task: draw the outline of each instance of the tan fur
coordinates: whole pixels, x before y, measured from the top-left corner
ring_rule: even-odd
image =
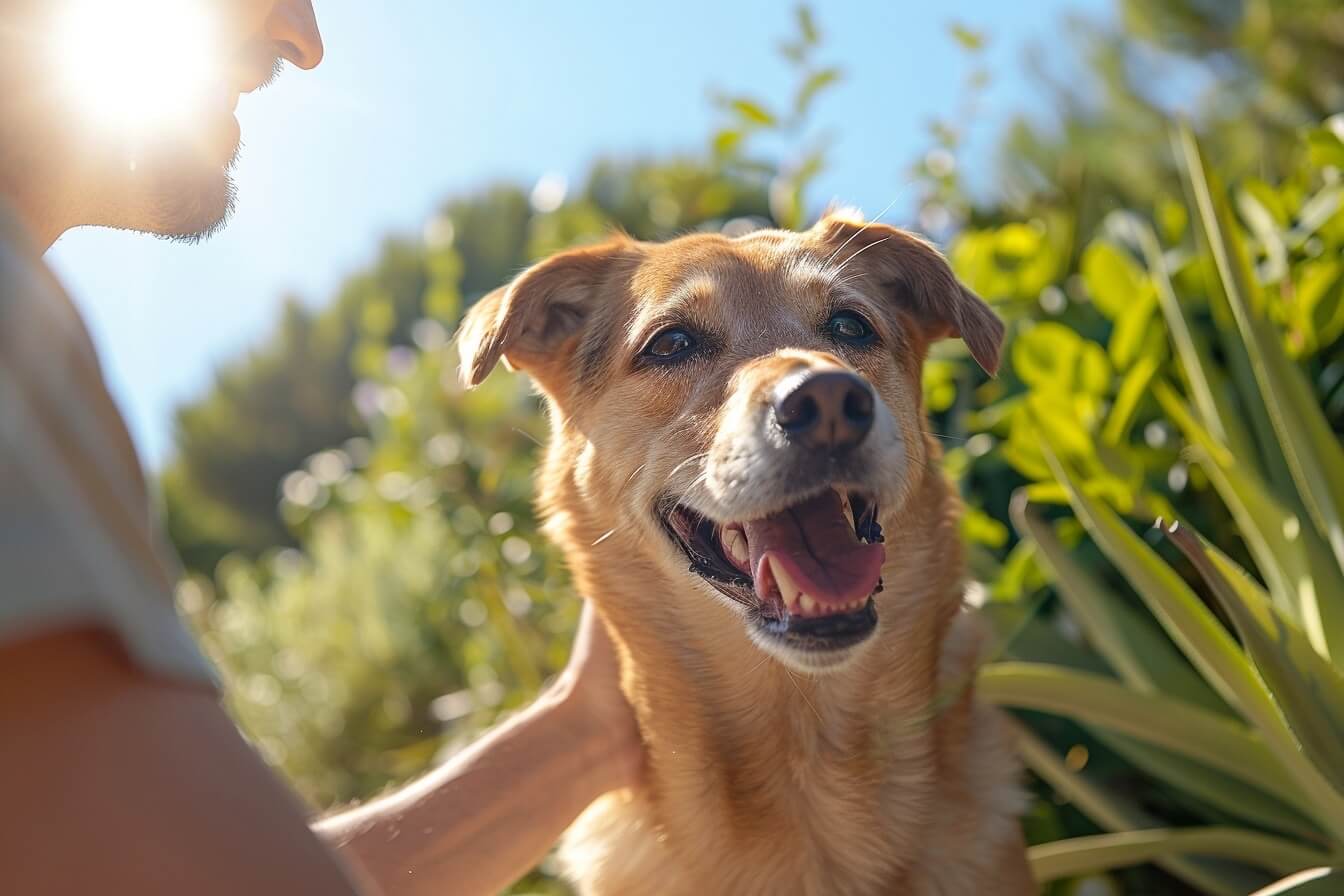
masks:
[[[563,547],[580,591],[596,602],[622,657],[624,690],[634,706],[648,750],[647,783],[639,793],[612,793],[595,803],[567,832],[562,856],[582,892],[594,894],[1024,894],[1034,892],[1015,815],[1022,809],[1017,766],[1000,715],[972,700],[973,675],[983,648],[975,617],[963,609],[958,503],[938,468],[939,447],[926,432],[918,377],[930,341],[961,334],[987,369],[996,366],[1002,329],[992,312],[958,284],[934,250],[902,231],[829,218],[804,235],[769,231],[734,240],[698,234],[658,246],[619,240],[547,260],[474,308],[460,338],[467,379],[478,383],[501,356],[531,374],[552,403],[553,434],[539,483],[549,534]],[[738,613],[699,580],[661,530],[653,511],[656,497],[672,488],[708,506],[752,500],[713,480],[702,457],[750,443],[752,413],[779,378],[800,367],[852,368],[872,383],[890,415],[901,450],[884,458],[881,507],[887,547],[876,637],[849,664],[814,676],[791,670],[753,644]],[[642,369],[634,358],[650,336],[669,323],[688,320],[718,337],[713,356],[678,371]],[[865,312],[887,350],[847,354],[821,335],[816,327],[837,295]]]

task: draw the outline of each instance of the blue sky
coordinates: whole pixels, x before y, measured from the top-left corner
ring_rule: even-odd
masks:
[[[699,149],[717,118],[707,98],[711,86],[767,96],[785,96],[790,81],[773,48],[792,26],[792,3],[751,0],[636,4],[593,0],[565,3],[445,0],[316,0],[328,57],[316,72],[287,71],[270,89],[242,99],[239,110],[245,145],[237,173],[241,202],[229,229],[206,244],[188,247],[129,233],[84,229],[64,236],[47,256],[88,317],[111,384],[148,466],[155,467],[170,453],[172,408],[206,389],[212,371],[259,340],[274,322],[283,295],[295,294],[314,306],[328,300],[343,277],[371,260],[387,232],[416,232],[444,197],[502,178],[530,183],[548,172],[578,179],[596,155],[656,155]],[[1006,116],[1040,101],[1025,73],[1025,53],[1056,54],[1065,12],[1111,15],[1106,0],[828,2],[814,4],[825,37],[824,58],[845,67],[846,79],[818,107],[819,124],[838,133],[829,169],[812,198],[840,200],[875,213],[896,200],[888,219],[900,223],[910,164],[928,148],[927,122],[956,108],[969,67],[946,28],[960,21],[992,36],[987,55],[995,78],[966,159],[987,185],[993,135]]]

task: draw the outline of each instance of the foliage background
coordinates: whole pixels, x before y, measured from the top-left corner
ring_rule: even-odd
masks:
[[[169,532],[189,571],[179,597],[229,682],[230,706],[249,736],[317,808],[363,799],[407,778],[530,697],[563,662],[577,607],[558,558],[536,531],[528,479],[544,423],[525,382],[503,375],[470,394],[457,387],[449,336],[465,307],[536,258],[620,227],[640,238],[659,239],[692,229],[742,230],[761,225],[804,226],[821,211],[807,188],[827,163],[827,135],[814,133],[808,113],[846,73],[825,51],[824,20],[803,9],[780,46],[795,79],[779,96],[716,95],[722,125],[694,157],[597,160],[582,188],[556,203],[543,185],[497,184],[445,201],[420,234],[390,236],[373,266],[356,274],[317,312],[291,303],[267,340],[220,372],[208,393],[178,412],[176,453],[159,480]],[[958,163],[991,75],[979,61],[991,36],[954,24],[949,35],[971,63],[964,105],[929,126],[929,151],[909,167],[919,192],[916,225],[944,243],[959,273],[1010,320],[1009,364],[1000,379],[987,381],[950,345],[926,369],[926,396],[936,430],[948,437],[947,466],[970,503],[964,533],[1006,656],[1056,662],[1101,672],[1105,667],[1060,602],[1032,542],[1019,540],[1009,510],[1019,487],[1046,504],[1064,499],[1025,421],[1028,408],[1077,424],[1075,457],[1107,501],[1124,513],[1176,512],[1245,566],[1253,566],[1236,525],[1147,391],[1155,376],[1180,377],[1134,249],[1117,230],[1120,209],[1149,224],[1170,253],[1188,252],[1194,241],[1168,133],[1176,111],[1189,116],[1213,167],[1240,190],[1239,213],[1257,236],[1303,228],[1303,209],[1341,167],[1323,119],[1344,109],[1344,12],[1334,3],[1123,0],[1117,25],[1061,21],[1059,41],[1081,57],[1087,78],[1046,84],[1051,109],[1026,111],[1000,136],[994,191],[974,196]],[[1289,252],[1257,259],[1282,266],[1273,312],[1336,433],[1344,429],[1344,283],[1339,262],[1344,218],[1325,208]],[[1039,738],[1174,825],[1204,819],[1207,806],[1160,782],[1085,729],[1060,717],[1022,713]],[[1026,826],[1033,843],[1094,832],[1094,823],[1045,782],[1034,782],[1039,797]],[[1147,866],[1058,886],[1106,892],[1192,892],[1160,868]],[[1133,594],[1073,522],[1062,518],[1057,532],[1107,587]],[[1198,263],[1179,268],[1176,285],[1210,333],[1216,328]],[[520,887],[561,892],[543,873]]]

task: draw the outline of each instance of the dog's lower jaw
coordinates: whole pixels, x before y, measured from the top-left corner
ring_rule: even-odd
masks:
[[[599,602],[626,659],[625,683],[649,747],[647,786],[638,794],[608,794],[579,819],[567,834],[561,860],[583,893],[871,893],[972,892],[964,882],[997,893],[1002,869],[977,868],[976,853],[987,854],[995,842],[1017,838],[1016,767],[995,713],[971,702],[969,684],[976,658],[961,643],[959,547],[951,498],[920,503],[947,513],[889,533],[888,586],[880,598],[881,625],[875,641],[848,667],[814,678],[791,671],[751,645],[736,611],[707,599],[692,613],[674,613],[659,601],[690,602],[700,596],[673,594],[671,582],[650,573],[656,563],[633,564],[645,575],[630,575],[630,545],[607,544],[610,553],[588,549],[568,552],[583,591]],[[900,569],[940,569],[939,581],[910,581],[899,576]],[[966,763],[977,751],[995,758]],[[593,540],[562,538],[568,547]],[[947,855],[928,855],[933,843]]]

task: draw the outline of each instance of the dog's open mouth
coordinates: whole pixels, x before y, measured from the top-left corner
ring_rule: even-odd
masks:
[[[870,636],[878,621],[871,596],[881,590],[881,569],[885,554],[875,503],[859,493],[828,488],[813,496],[760,519],[718,524],[683,505],[669,504],[660,511],[664,526],[689,559],[691,571],[708,580],[716,589],[747,608],[749,620],[763,633],[801,650],[832,650],[851,646]]]

